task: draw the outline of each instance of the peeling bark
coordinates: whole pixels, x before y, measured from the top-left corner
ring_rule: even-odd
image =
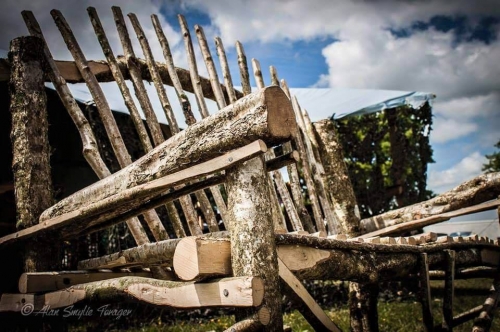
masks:
[[[268,176],[266,172],[263,157],[258,157],[248,161],[233,169],[227,171],[228,213],[228,225],[230,230],[232,265],[234,276],[261,276],[264,281],[266,291],[263,303],[270,311],[270,324],[264,327],[264,331],[279,331],[283,326],[281,307],[281,297],[277,256],[273,233],[274,233],[273,221],[270,212],[270,194],[267,187]],[[235,315],[237,320],[247,318],[250,313],[240,312]]]
[[[471,206],[493,199],[500,195],[500,172],[481,175],[463,183],[452,189],[436,197],[426,201],[384,213],[380,215],[361,220],[360,226],[363,233],[371,232],[380,229],[409,221],[420,219]]]
[[[9,59],[12,66],[12,71],[9,84],[10,96],[10,109],[12,117],[12,124],[11,137],[13,154],[12,167],[14,182],[17,219],[17,229],[24,229],[37,224],[41,212],[53,204],[52,183],[50,165],[50,146],[48,140],[48,127],[46,103],[47,103],[43,77],[43,70],[45,63],[43,58],[44,50],[44,41],[36,37],[20,37],[11,41]],[[53,239],[34,238],[24,247],[24,272],[41,271],[47,269],[57,269],[59,264],[58,257],[59,247],[52,243]],[[40,251],[42,247],[47,249]]]
[[[269,144],[285,141],[294,133],[295,123],[289,102],[281,89],[276,87],[270,87],[239,100],[226,108],[201,122],[195,124],[164,142],[139,160],[108,177],[88,187],[61,201],[43,213],[41,220],[45,220],[69,211],[75,210],[83,204],[87,204],[101,200],[118,192],[189,167],[193,165],[220,155],[229,150],[249,143],[257,139],[264,139]]]
[[[322,120],[314,124],[314,133],[316,138],[318,154],[321,158],[321,161],[325,171],[322,175],[325,185],[325,189],[328,194],[338,221],[341,228],[338,232],[353,237],[360,235],[359,226],[360,217],[355,195],[349,177],[343,154],[342,147],[338,140],[333,121],[331,120]]]

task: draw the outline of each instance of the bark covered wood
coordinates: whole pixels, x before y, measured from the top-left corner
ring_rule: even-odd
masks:
[[[63,104],[68,112],[79,132],[83,146],[83,155],[86,160],[92,169],[100,179],[104,178],[110,175],[111,173],[104,162],[98,150],[96,140],[88,121],[74,99],[52,56],[49,50],[39,25],[36,19],[31,11],[23,11],[22,16],[31,35],[41,38],[44,42],[44,50],[45,59],[48,64],[48,75],[56,90]],[[141,244],[149,242],[146,234],[137,217],[126,220],[127,225],[137,244]]]
[[[60,11],[52,9],[51,13],[57,26],[58,27],[65,42],[74,59],[78,69],[82,75],[91,94],[94,100],[114,152],[120,165],[122,168],[132,163],[131,157],[126,147],[122,137],[105,96],[96,78],[90,70],[86,59],[77,41],[64,17]],[[148,225],[156,240],[163,240],[169,238],[167,233],[156,212],[152,210],[144,213],[143,215]]]
[[[46,63],[43,57],[44,51],[44,42],[39,37],[18,37],[11,41],[9,58],[12,68],[9,85],[10,95],[10,110],[12,118],[11,136],[12,148],[12,169],[14,181],[17,222],[17,229],[24,229],[38,224],[38,219],[42,212],[53,204],[53,199],[50,160],[50,146],[48,138],[47,102],[43,77],[44,70]],[[58,246],[51,244],[53,239],[35,238],[24,247],[24,272],[40,271],[46,269],[55,269],[58,265]],[[39,249],[44,246],[46,250]]]
[[[495,198],[500,195],[500,172],[483,174],[465,182],[450,190],[438,196],[426,201],[384,213],[380,215],[361,220],[360,226],[363,233],[371,232],[376,230],[414,220],[421,219],[435,215],[475,205]]]
[[[83,204],[88,204],[105,198],[118,192],[186,168],[192,165],[215,157],[229,150],[249,143],[257,139],[263,139],[269,144],[285,141],[294,133],[295,123],[289,102],[282,90],[276,87],[270,87],[239,100],[234,104],[228,106],[223,110],[201,122],[197,123],[169,139],[137,161],[107,178],[82,190],[63,200],[44,212],[42,220],[49,219],[57,215],[77,209]]]
[[[251,307],[260,305],[264,294],[263,281],[258,277],[245,276],[238,278],[229,278],[212,281],[208,283],[198,284],[191,282],[182,282],[170,281],[139,277],[124,277],[76,285],[67,289],[41,295],[23,294],[4,294],[0,301],[0,312],[11,311],[20,311],[25,303],[32,304],[35,311],[41,310],[45,304],[52,309],[66,307],[84,300],[96,303],[105,303],[123,301],[137,301],[147,304],[184,309],[210,307]]]
[[[282,329],[283,323],[281,308],[281,293],[279,287],[279,276],[277,256],[275,243],[273,222],[270,212],[270,201],[266,171],[263,157],[256,157],[227,172],[228,212],[228,225],[230,230],[231,244],[231,251],[233,274],[237,276],[261,276],[264,280],[266,292],[263,303],[270,311],[270,324],[264,327],[264,331],[275,331]],[[240,312],[236,315],[237,320],[246,318],[250,313]]]
[[[356,199],[345,163],[342,148],[335,130],[334,124],[332,120],[326,119],[313,124],[314,126],[318,152],[324,169],[323,177],[326,188],[336,216],[341,228],[339,232],[354,237],[359,235],[359,223],[360,219]]]

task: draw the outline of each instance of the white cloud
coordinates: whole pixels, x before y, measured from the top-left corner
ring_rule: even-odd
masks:
[[[461,183],[481,174],[482,165],[486,162],[486,158],[478,152],[474,152],[464,158],[459,162],[453,166],[443,171],[431,171],[427,180],[428,187],[436,193],[442,193],[455,187]]]
[[[436,117],[434,121],[433,130],[431,133],[431,143],[445,143],[458,138],[466,136],[478,130],[478,125],[472,122],[462,122],[458,120],[440,117]]]
[[[60,10],[65,17],[87,58],[92,59],[105,59],[89,20],[86,8],[92,6],[96,8],[111,45],[116,55],[123,53],[114,21],[111,9],[112,4],[105,1],[90,0],[86,1],[68,1],[60,0],[42,1],[11,0],[2,2],[2,12],[0,12],[0,29],[2,33],[0,37],[0,48],[8,50],[10,40],[16,37],[29,34],[26,28],[21,15],[21,10],[32,10],[39,23],[54,57],[58,59],[73,60],[50,14],[50,10],[54,8]],[[153,54],[157,60],[163,60],[163,55],[154,30],[152,26],[150,15],[159,13],[160,5],[157,1],[142,1],[124,0],[119,3],[123,13],[136,54],[142,57],[142,51],[134,31],[127,16],[128,13],[135,13],[138,18],[147,37],[150,41]],[[181,36],[159,15],[160,21],[174,54],[175,59],[182,64],[178,65],[185,67],[186,62],[184,53],[179,52],[181,44]]]

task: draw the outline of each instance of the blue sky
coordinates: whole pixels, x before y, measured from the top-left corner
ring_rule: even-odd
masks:
[[[500,6],[494,0],[472,1],[398,1],[386,0],[372,1],[284,0],[278,1],[248,0],[122,1],[83,1],[75,2],[59,0],[43,1],[10,0],[2,2],[0,48],[7,49],[10,39],[27,33],[20,14],[23,9],[33,10],[40,23],[55,57],[61,59],[71,58],[49,14],[50,9],[57,8],[66,16],[88,58],[102,59],[103,55],[93,34],[85,9],[89,6],[96,7],[117,55],[122,53],[110,9],[111,5],[116,4],[123,8],[123,13],[136,12],[151,41],[156,39],[148,16],[153,13],[159,15],[172,48],[177,66],[186,68],[187,64],[176,14],[184,14],[191,28],[196,24],[202,25],[210,43],[216,35],[222,38],[227,52],[235,85],[240,85],[234,45],[237,39],[243,43],[248,58],[259,58],[267,83],[269,79],[267,68],[273,64],[291,87],[349,88],[398,90],[431,92],[437,95],[434,105],[434,129],[431,135],[435,164],[430,165],[428,182],[430,189],[440,193],[481,173],[484,154],[494,152],[493,146],[500,138],[500,67],[497,62],[500,57]],[[201,73],[206,75],[206,70],[193,34]],[[161,49],[153,44],[153,50],[157,59],[162,59]],[[136,42],[136,53],[142,54]],[[315,110],[308,110],[313,118]]]

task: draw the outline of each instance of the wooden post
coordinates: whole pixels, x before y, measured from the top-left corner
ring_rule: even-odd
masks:
[[[17,229],[23,229],[38,224],[38,218],[44,210],[52,205],[53,201],[50,165],[50,146],[48,140],[48,126],[44,80],[44,42],[38,37],[20,37],[11,41],[9,59],[12,67],[9,86],[11,103],[12,125],[11,135],[13,156],[12,167],[14,179],[16,208],[17,212]],[[26,243],[24,255],[24,272],[32,272],[58,268],[58,245],[51,239],[36,238]]]
[[[234,168],[227,171],[228,215],[228,221],[231,239],[231,251],[233,276],[260,276],[265,282],[265,291],[263,303],[270,311],[270,323],[264,327],[264,331],[277,331],[283,329],[283,322],[281,310],[281,297],[278,265],[274,233],[274,226],[271,213],[270,198],[270,192],[268,188],[267,174],[263,156],[251,159]],[[236,315],[236,321],[247,318],[251,313],[244,311],[238,311]]]
[[[358,332],[378,332],[378,315],[377,308],[378,284],[365,284],[350,282],[349,287],[349,303],[350,317],[351,331]]]
[[[420,256],[420,268],[419,275],[420,279],[421,299],[423,319],[424,331],[433,331],[433,318],[431,304],[430,282],[429,273],[429,262],[428,258],[427,253],[422,253]]]
[[[454,291],[455,269],[455,260],[456,252],[453,250],[445,250],[446,258],[445,284],[445,292],[443,302],[443,330],[448,331],[452,331],[453,327],[453,309]]]
[[[329,198],[333,206],[340,228],[339,233],[343,233],[353,237],[360,235],[359,225],[360,217],[355,195],[352,187],[344,160],[342,148],[336,133],[333,120],[326,120],[322,120],[313,124],[318,153],[321,158],[321,162],[324,167],[323,179],[326,187],[326,192],[330,194]]]

